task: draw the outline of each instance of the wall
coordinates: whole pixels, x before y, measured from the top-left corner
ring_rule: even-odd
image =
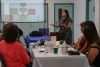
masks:
[[[100,0],[95,0],[95,23],[97,30],[100,36]]]
[[[48,4],[49,11],[48,9],[49,13],[48,11],[49,15],[48,13],[49,19],[48,17],[49,21],[48,19],[49,23],[49,26],[50,32],[53,32],[54,31],[54,27],[50,26],[50,24],[52,24],[53,23],[54,25],[54,3],[73,3],[73,0],[46,0],[46,4],[47,2]]]
[[[75,43],[82,34],[80,30],[80,26],[79,26],[81,22],[85,21],[86,19],[86,0],[73,0],[74,4],[74,41]]]

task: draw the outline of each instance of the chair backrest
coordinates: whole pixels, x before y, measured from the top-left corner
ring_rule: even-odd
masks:
[[[49,35],[49,28],[39,28],[39,32],[40,32],[44,35]]]
[[[0,55],[1,67],[6,67],[6,65],[3,57],[1,56],[3,55]]]
[[[29,45],[26,40],[25,36],[23,34],[23,38],[25,42],[26,46],[27,49],[29,46]]]

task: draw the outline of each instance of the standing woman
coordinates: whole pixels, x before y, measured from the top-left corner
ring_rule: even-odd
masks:
[[[67,44],[71,45],[72,43],[72,32],[71,28],[72,24],[72,19],[70,18],[68,10],[63,10],[62,13],[62,18],[61,18],[59,23],[54,25],[55,24],[50,24],[55,27],[59,27],[60,28],[59,32],[62,32],[64,34],[65,38],[63,39],[65,39]]]

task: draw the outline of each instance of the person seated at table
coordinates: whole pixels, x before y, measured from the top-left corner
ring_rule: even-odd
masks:
[[[95,29],[96,33],[97,33],[96,27],[93,21],[86,21],[84,25],[84,27],[89,26]],[[98,36],[99,36],[99,35],[98,34]]]
[[[89,63],[91,67],[100,67],[100,62],[99,64],[100,60],[100,38],[99,37],[96,29],[88,25],[84,27],[83,33],[85,37],[85,38],[89,43],[89,45],[87,49],[87,55]],[[87,21],[86,21],[86,22],[90,23]]]
[[[18,36],[17,41],[21,43],[22,43],[20,40],[21,36],[23,36],[23,32],[19,27],[18,29]],[[16,26],[17,26],[17,25],[16,24]]]
[[[23,38],[26,38],[23,36],[23,31],[20,28],[18,28],[18,40],[17,41],[22,44],[22,42],[20,41],[20,37],[23,36]],[[28,55],[30,57],[30,60],[31,60],[31,53],[26,49]],[[26,65],[26,67],[32,67],[32,61],[29,64]],[[25,39],[24,39],[25,40]]]
[[[74,48],[80,52],[85,53],[88,43],[84,37],[84,35],[82,35],[78,40],[76,43]],[[83,30],[85,22],[81,22],[83,23],[80,23],[80,29],[83,34]]]
[[[22,35],[23,37],[23,32],[19,27],[18,31],[19,29],[19,39]]]
[[[30,59],[25,49],[22,45],[22,44],[17,41],[18,33],[18,28],[16,27],[17,26],[12,23],[8,23],[3,30],[3,39],[4,40],[0,41],[0,55],[2,55],[4,59],[5,63],[7,67],[25,67],[27,66],[25,65],[30,63]]]

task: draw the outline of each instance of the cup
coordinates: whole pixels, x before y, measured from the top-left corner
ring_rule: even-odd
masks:
[[[36,44],[37,43],[30,43],[30,47],[31,45],[34,49],[36,45]]]
[[[62,45],[64,41],[65,40],[60,40],[60,45]]]
[[[48,45],[50,51],[53,51],[54,44],[50,41]]]
[[[58,53],[58,48],[56,47],[53,48],[54,52],[54,53]]]

